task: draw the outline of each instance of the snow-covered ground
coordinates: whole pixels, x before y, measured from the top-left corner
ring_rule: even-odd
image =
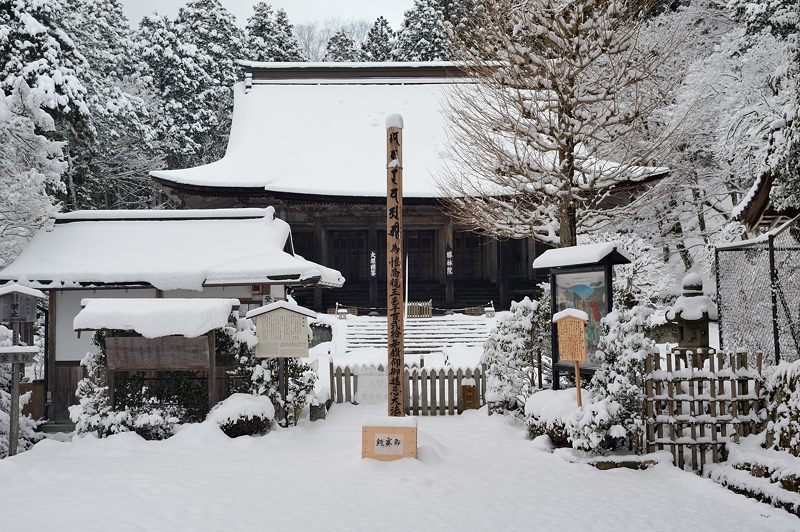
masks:
[[[784,512],[732,493],[713,482],[664,464],[647,471],[616,470],[600,471],[584,464],[571,464],[526,439],[524,428],[501,416],[487,416],[485,409],[458,416],[419,417],[419,458],[386,463],[360,459],[360,425],[365,416],[385,413],[382,407],[343,405],[333,406],[326,420],[274,431],[262,437],[228,438],[211,423],[185,427],[173,439],[150,443],[129,432],[103,440],[84,438],[68,443],[47,440],[21,455],[0,461],[0,529],[4,532],[33,531],[324,530],[376,530],[385,531],[434,530],[687,531],[800,531],[800,520]]]

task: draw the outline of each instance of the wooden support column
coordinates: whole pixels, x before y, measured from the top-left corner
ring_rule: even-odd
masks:
[[[12,363],[11,401],[10,408],[10,420],[8,456],[14,456],[17,452],[19,437],[19,396],[20,374],[25,364],[16,363]]]
[[[369,305],[372,307],[378,307],[378,291],[377,268],[377,262],[376,263],[376,271],[374,277],[372,274],[372,253],[376,254],[375,260],[377,261],[379,239],[378,238],[378,223],[371,211],[369,220],[368,239],[368,258],[370,270],[369,275]]]
[[[452,218],[447,216],[444,230],[445,250],[445,308],[454,308],[454,270],[448,271],[448,268],[455,268],[454,260],[454,230]],[[453,264],[452,266],[448,266],[448,263]]]
[[[217,393],[216,364],[216,350],[215,331],[211,330],[207,335],[208,339],[209,355],[208,382],[208,393],[209,411],[217,403],[218,399]]]
[[[326,247],[324,243],[324,234],[321,221],[318,217],[314,219],[313,240],[314,251],[316,255],[313,260],[317,260],[321,264],[327,264],[327,256]],[[322,288],[318,286],[314,288],[314,305],[316,310],[323,313],[327,311],[323,308]]]
[[[499,301],[495,302],[496,307],[502,309],[509,308],[509,284],[508,280],[509,256],[509,250],[508,241],[496,241],[497,251],[497,276],[496,280],[499,296]]]
[[[48,294],[49,298],[47,319],[46,324],[46,337],[47,343],[45,367],[45,384],[46,418],[51,421],[55,421],[55,411],[54,398],[56,394],[56,334],[57,294],[55,290],[51,290]]]

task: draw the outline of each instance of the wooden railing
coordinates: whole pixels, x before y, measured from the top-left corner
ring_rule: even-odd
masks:
[[[663,357],[655,352],[646,358],[645,379],[647,425],[646,442],[648,452],[667,449],[672,452],[675,464],[684,470],[688,465],[692,470],[701,471],[707,462],[716,463],[726,458],[725,444],[729,441],[738,442],[740,438],[758,432],[763,428],[761,390],[764,379],[761,372],[763,358],[762,354],[750,355],[744,353],[728,354],[718,353],[713,350],[674,351]]]
[[[486,385],[485,366],[477,368],[457,369],[449,368],[431,369],[412,367],[405,367],[406,389],[406,414],[427,416],[459,414],[468,409],[482,407],[486,402]],[[348,366],[334,366],[332,359],[330,363],[330,387],[332,400],[337,403],[354,402],[358,388],[358,374]],[[378,366],[377,371],[385,371],[383,366]]]
[[[412,301],[407,303],[407,314],[408,318],[431,318],[433,314],[432,299],[427,301],[417,302]]]

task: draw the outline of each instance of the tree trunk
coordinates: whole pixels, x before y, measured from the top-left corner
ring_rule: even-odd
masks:
[[[575,205],[570,202],[565,201],[561,206],[559,215],[560,229],[559,227],[560,247],[567,247],[577,245],[577,218]]]

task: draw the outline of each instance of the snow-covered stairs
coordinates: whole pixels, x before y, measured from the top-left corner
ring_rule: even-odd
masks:
[[[454,315],[428,318],[411,318],[406,320],[404,340],[405,354],[427,354],[441,351],[445,347],[457,344],[482,345],[488,337],[490,320],[484,317]],[[387,321],[385,317],[358,317],[347,319],[346,346],[347,352],[365,348],[387,348]]]
[[[742,494],[778,508],[781,508],[800,517],[800,460],[786,452],[781,452],[759,449],[744,451],[737,445],[729,443],[730,455],[726,463],[711,465],[707,474],[709,478],[738,494]]]

